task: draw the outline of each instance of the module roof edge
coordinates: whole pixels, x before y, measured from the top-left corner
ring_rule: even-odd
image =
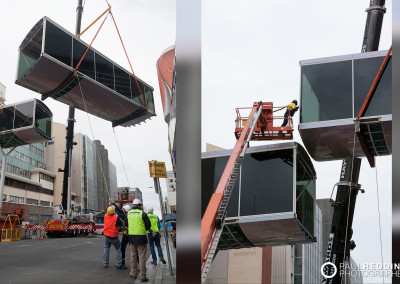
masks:
[[[329,57],[325,57],[310,59],[300,60],[298,65],[302,66],[316,64],[334,62],[348,60],[366,58],[370,58],[384,56],[387,54],[388,50],[382,50],[380,51],[375,51],[362,53],[358,53],[343,55],[333,56]]]
[[[258,146],[250,147],[247,149],[246,153],[251,153],[263,151],[283,150],[285,149],[296,148],[299,144],[295,142],[286,142],[282,143],[279,143],[263,145]],[[214,157],[227,156],[231,154],[232,150],[233,149],[226,149],[224,150],[216,151],[204,152],[201,154],[201,158],[207,158]]]
[[[116,66],[125,71],[129,74],[148,87],[153,91],[154,91],[154,88],[147,83],[145,82],[137,76],[132,73],[123,67],[119,65],[119,64],[112,60],[107,56],[100,52],[95,48],[92,45],[90,49],[94,51],[96,53],[104,57],[115,64]],[[44,16],[38,23],[41,21],[48,21],[55,25],[62,30],[86,46],[86,47],[89,46],[86,42],[79,38],[75,35],[69,31],[65,28],[60,25],[53,20],[46,16]],[[37,24],[31,29],[31,30],[35,27],[36,27]]]

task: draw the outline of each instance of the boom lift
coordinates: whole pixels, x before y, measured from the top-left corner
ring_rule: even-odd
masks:
[[[236,109],[237,114],[235,131],[235,135],[238,140],[235,145],[216,189],[210,200],[201,222],[201,252],[202,262],[201,266],[202,274],[202,283],[205,283],[208,272],[211,266],[222,231],[226,214],[226,210],[232,190],[250,140],[292,140],[293,125],[291,117],[288,117],[289,122],[287,126],[283,127],[274,127],[273,124],[274,119],[283,119],[283,117],[273,117],[274,108],[272,102],[255,102],[248,117],[241,117],[239,109]]]

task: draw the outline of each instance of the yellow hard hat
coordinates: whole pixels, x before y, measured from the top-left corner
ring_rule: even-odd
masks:
[[[107,209],[107,213],[110,215],[113,215],[115,211],[115,208],[113,206],[109,206]]]

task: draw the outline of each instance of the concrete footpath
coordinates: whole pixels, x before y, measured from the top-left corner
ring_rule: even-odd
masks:
[[[121,270],[114,267],[116,263],[116,256],[115,249],[111,246],[109,268],[103,268],[104,235],[97,236],[87,237],[39,239],[28,239],[16,242],[4,243],[0,243],[0,283],[18,284],[69,283],[83,283],[87,284],[112,283],[122,284],[127,283],[142,283],[139,278],[135,279],[129,276],[130,268],[129,258],[126,260],[127,270]],[[164,265],[158,260],[158,265],[152,265],[150,251],[148,246],[146,257],[147,275],[149,279],[149,283],[165,284],[176,283],[175,276],[170,275],[168,263]],[[169,237],[169,241],[171,252],[171,262],[173,269],[173,274],[175,275],[176,252]],[[168,260],[164,237],[162,237],[161,241],[164,257],[167,262]],[[129,245],[126,250],[126,255],[129,256]]]
[[[150,283],[159,284],[171,284],[176,283],[176,252],[171,239],[169,235],[169,242],[171,261],[172,270],[173,276],[172,276],[169,268],[168,257],[166,249],[166,244],[165,240],[164,235],[161,239],[161,244],[164,256],[164,259],[168,262],[165,265],[161,263],[157,255],[157,266],[150,263],[152,260],[151,254],[146,264],[147,270],[147,275]],[[134,283],[139,283],[141,282],[138,277]]]

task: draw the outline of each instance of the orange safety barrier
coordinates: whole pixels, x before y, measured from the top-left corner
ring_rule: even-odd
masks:
[[[21,225],[20,221],[19,216],[15,215],[8,215],[5,222],[4,222],[1,233],[1,242],[21,241]],[[6,229],[6,224],[10,226]]]

